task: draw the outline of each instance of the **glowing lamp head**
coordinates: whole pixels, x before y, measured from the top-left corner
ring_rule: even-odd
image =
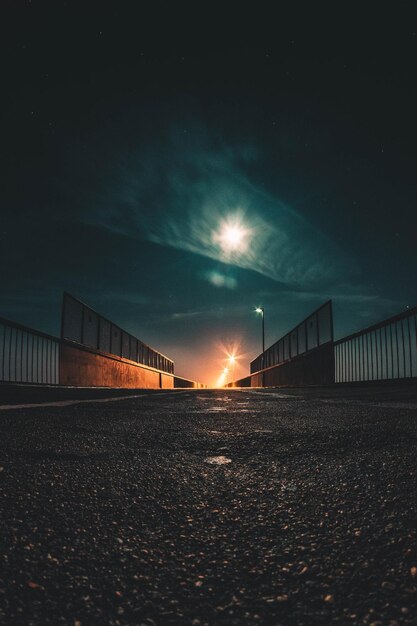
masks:
[[[259,307],[258,306],[255,310],[255,312],[259,314],[263,314],[264,310],[263,308]]]

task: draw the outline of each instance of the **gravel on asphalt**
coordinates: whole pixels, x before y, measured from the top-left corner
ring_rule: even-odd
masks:
[[[417,515],[416,474],[417,396],[337,393],[313,391],[227,389],[160,392],[107,403],[1,411],[0,416],[0,624],[87,626],[93,624],[144,626],[270,624],[277,625],[352,624],[386,625],[417,624]]]

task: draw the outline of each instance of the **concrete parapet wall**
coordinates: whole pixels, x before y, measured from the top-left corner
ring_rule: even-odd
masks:
[[[122,358],[97,352],[81,346],[74,345],[68,342],[62,341],[60,348],[59,368],[60,374],[59,379],[61,385],[84,387],[141,388],[174,388],[174,376]]]
[[[322,346],[305,354],[301,355],[281,364],[267,368],[237,381],[228,384],[227,387],[267,387],[290,386],[329,385],[335,383],[334,362],[334,356],[333,341]]]
[[[334,356],[333,341],[326,344],[310,352],[295,358],[289,361],[253,374],[251,378],[251,387],[259,387],[292,386],[319,385],[327,385],[335,383],[334,372]]]

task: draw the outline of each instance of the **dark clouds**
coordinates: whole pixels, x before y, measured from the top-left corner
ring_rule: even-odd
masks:
[[[358,270],[355,261],[279,198],[274,197],[246,173],[240,164],[247,165],[254,161],[268,161],[268,155],[261,155],[257,146],[235,146],[216,141],[216,132],[200,128],[195,124],[189,124],[182,132],[176,128],[167,137],[159,136],[152,146],[145,146],[134,155],[124,169],[115,177],[91,210],[87,210],[84,217],[85,221],[128,236],[187,251],[261,273],[279,283],[298,288],[311,289],[345,281]],[[248,232],[245,251],[228,256],[222,249],[216,236],[226,220],[232,220]],[[223,286],[234,285],[233,281],[223,281]]]

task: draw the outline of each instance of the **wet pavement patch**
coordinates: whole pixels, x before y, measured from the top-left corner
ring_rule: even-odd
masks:
[[[231,459],[225,456],[221,455],[217,456],[215,456],[209,457],[205,459],[206,463],[212,464],[215,465],[222,465],[229,464],[233,461]]]
[[[203,411],[204,413],[213,412],[217,412],[221,411],[223,412],[227,410],[225,407],[213,407],[206,409]]]

